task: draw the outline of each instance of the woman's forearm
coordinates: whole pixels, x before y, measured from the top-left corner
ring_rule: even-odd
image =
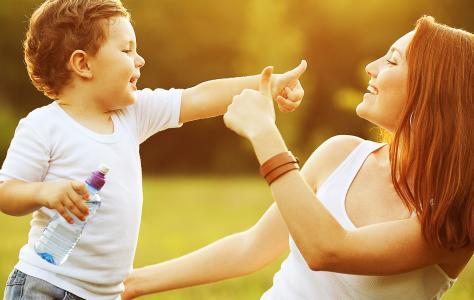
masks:
[[[241,232],[224,238],[194,252],[178,258],[158,264],[136,269],[132,273],[125,282],[126,287],[125,300],[129,296],[133,297],[170,290],[219,281],[248,274],[257,270],[268,262],[260,262],[255,253],[256,249],[252,249],[251,242],[246,236],[247,232]]]
[[[316,197],[314,193],[301,175],[299,171],[293,170],[278,179],[271,184],[271,188],[273,197],[276,202],[281,214],[287,225],[290,233],[310,268],[315,270],[324,268],[327,261],[331,259],[335,249],[337,249],[337,244],[342,241],[345,235],[345,231]],[[277,128],[273,124],[266,129],[262,131],[256,136],[250,138],[260,164],[277,154],[288,150]]]

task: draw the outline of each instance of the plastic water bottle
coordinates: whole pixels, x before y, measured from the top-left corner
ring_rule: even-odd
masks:
[[[57,265],[62,265],[67,259],[80,238],[86,224],[95,214],[101,203],[101,199],[98,193],[105,184],[105,176],[110,169],[105,165],[101,164],[98,170],[92,173],[90,177],[84,182],[89,193],[90,197],[86,204],[89,209],[89,214],[84,222],[73,215],[74,224],[68,223],[60,214],[56,213],[47,226],[40,237],[35,244],[35,251],[39,256],[48,262]]]

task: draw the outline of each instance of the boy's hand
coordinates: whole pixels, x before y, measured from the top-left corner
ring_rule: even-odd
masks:
[[[271,89],[272,97],[278,104],[280,112],[291,112],[295,110],[300,105],[304,95],[304,90],[301,85],[299,79],[301,75],[305,72],[307,65],[306,61],[302,60],[300,64],[293,69],[282,74],[276,74],[272,76]]]
[[[39,191],[37,197],[39,204],[50,209],[54,209],[70,224],[74,223],[73,219],[70,214],[71,213],[84,222],[89,210],[85,203],[85,201],[89,199],[89,194],[84,183],[73,181],[55,181],[53,182],[44,182]]]

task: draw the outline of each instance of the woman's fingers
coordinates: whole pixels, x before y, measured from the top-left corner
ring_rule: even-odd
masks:
[[[264,68],[262,72],[259,86],[259,90],[262,94],[271,98],[272,97],[271,90],[271,78],[273,71],[273,67],[271,66],[267,66],[269,67]]]

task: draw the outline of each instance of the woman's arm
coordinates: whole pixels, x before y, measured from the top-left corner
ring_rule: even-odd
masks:
[[[417,218],[413,218],[364,226],[353,231],[347,231],[338,223],[317,198],[302,176],[299,171],[292,171],[277,179],[271,186],[272,193],[291,234],[311,270],[319,270],[354,274],[377,275],[396,274],[413,270],[427,265],[449,263],[455,256],[472,254],[472,249],[462,249],[454,252],[444,249],[438,248],[427,243],[422,235],[421,228]],[[257,136],[251,140],[260,163],[277,154],[288,150],[275,126]],[[320,149],[321,155],[336,150],[329,146],[325,149]],[[317,164],[324,164],[316,158],[310,163]],[[308,164],[308,170],[313,168]]]
[[[288,230],[275,204],[273,204],[256,224],[248,230],[225,237],[205,247],[184,256],[158,264],[134,270],[125,281],[125,291],[121,299],[129,299],[143,295],[208,283],[245,275],[259,270],[283,254],[288,249]]]
[[[457,255],[469,254],[472,249],[464,249],[453,252],[428,245],[421,234],[421,228],[416,218],[366,226],[353,231],[347,231],[333,217],[316,197],[314,192],[304,179],[299,171],[294,170],[287,173],[272,183],[271,188],[274,198],[294,240],[310,268],[316,270],[376,275],[400,273],[433,264],[447,262]],[[267,68],[263,73],[260,92],[247,90],[235,97],[223,119],[228,127],[251,141],[260,164],[277,154],[288,150],[274,122],[273,104],[270,98],[269,76]],[[336,149],[331,147],[319,150],[321,156]],[[325,164],[321,160],[314,158],[312,164]]]

